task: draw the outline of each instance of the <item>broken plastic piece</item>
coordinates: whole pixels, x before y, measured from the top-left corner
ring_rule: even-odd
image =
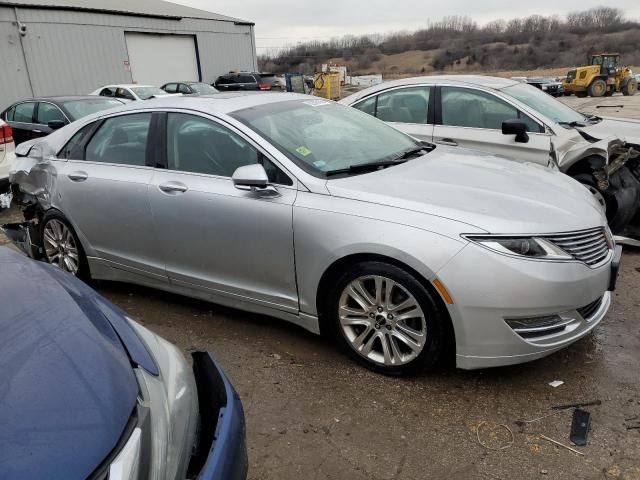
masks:
[[[559,380],[555,380],[551,382],[550,381],[549,385],[554,388],[556,388],[564,384],[564,381]]]
[[[586,446],[587,442],[587,436],[590,429],[591,416],[589,412],[581,409],[574,410],[572,423],[570,437],[571,442],[579,446]]]
[[[0,194],[0,209],[5,209],[10,208],[11,203],[12,199],[12,194],[10,193],[6,193],[4,194]]]

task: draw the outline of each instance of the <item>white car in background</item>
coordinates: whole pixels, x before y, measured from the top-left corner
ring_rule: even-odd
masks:
[[[634,219],[640,202],[640,124],[634,120],[607,119],[578,112],[532,86],[515,80],[486,76],[461,75],[406,78],[388,82],[365,89],[343,99],[339,103],[353,107],[380,119],[418,139],[443,145],[456,146],[499,155],[516,161],[534,163],[558,169],[587,186],[606,208],[610,226],[614,233],[636,239],[640,238],[640,223]]]
[[[150,85],[128,84],[117,84],[104,86],[90,93],[90,95],[97,95],[122,99],[133,101],[146,100],[153,98],[157,98],[164,97],[182,95],[180,94],[170,94],[158,87]]]
[[[4,120],[0,119],[0,194],[5,193],[9,187],[9,172],[15,157],[15,145],[13,139],[13,135],[11,127]]]

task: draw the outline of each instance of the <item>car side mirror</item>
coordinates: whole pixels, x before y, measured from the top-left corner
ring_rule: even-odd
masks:
[[[515,141],[518,143],[529,143],[529,136],[527,132],[527,125],[523,121],[516,119],[502,121],[502,133],[505,135],[515,135]]]
[[[65,122],[61,120],[52,120],[47,123],[47,125],[50,129],[55,130],[59,129],[65,126]]]
[[[269,184],[268,176],[262,164],[252,164],[237,168],[232,176],[232,180],[236,188],[242,190],[248,190],[254,192],[258,192],[261,196],[272,197],[276,197],[280,195],[276,187]]]

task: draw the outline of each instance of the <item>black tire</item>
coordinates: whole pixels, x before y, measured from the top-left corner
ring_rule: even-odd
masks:
[[[70,272],[70,273],[83,280],[90,280],[90,273],[87,258],[81,243],[75,231],[68,220],[64,216],[62,213],[56,210],[49,210],[43,217],[40,223],[40,239],[43,250],[43,254],[44,260],[51,264],[59,265],[51,260],[48,255],[46,245],[45,232],[47,225],[54,221],[60,222],[68,229],[77,250],[78,262],[78,269],[76,273]]]
[[[613,96],[614,92],[612,89],[609,89],[604,95],[605,97],[609,97]]]
[[[597,184],[591,173],[585,172],[578,173],[572,176],[576,180],[592,189],[597,190],[604,200],[606,207],[606,214],[608,223],[613,233],[618,233],[622,232],[637,212],[637,204],[640,197],[640,184],[625,166],[615,173],[609,180],[610,184],[609,188],[605,191],[601,191],[597,188]]]
[[[576,97],[581,98],[586,98],[587,96],[587,92],[577,92],[575,93]]]
[[[331,334],[337,341],[340,347],[346,351],[355,361],[369,369],[379,373],[390,375],[404,375],[435,368],[441,364],[448,346],[452,343],[447,341],[451,336],[449,326],[449,319],[445,310],[435,298],[436,294],[431,292],[426,288],[412,275],[403,269],[391,264],[378,261],[365,261],[351,266],[335,281],[327,297],[323,310],[326,314],[326,320],[329,324]],[[426,332],[423,348],[419,354],[412,360],[400,365],[388,366],[369,359],[357,352],[348,339],[341,325],[339,310],[340,301],[344,290],[353,281],[359,278],[369,276],[381,276],[392,280],[408,291],[416,300],[424,316]],[[375,331],[371,330],[373,336]]]
[[[588,89],[588,95],[592,97],[600,97],[604,96],[608,89],[607,84],[604,79],[598,78],[593,80]]]
[[[632,78],[628,80],[622,88],[622,91],[623,95],[628,96],[634,96],[638,89],[638,84],[636,80]]]

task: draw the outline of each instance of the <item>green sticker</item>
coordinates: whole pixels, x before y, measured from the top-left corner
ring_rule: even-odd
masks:
[[[296,149],[296,150],[298,153],[305,157],[311,154],[313,152],[304,146],[301,146]]]

